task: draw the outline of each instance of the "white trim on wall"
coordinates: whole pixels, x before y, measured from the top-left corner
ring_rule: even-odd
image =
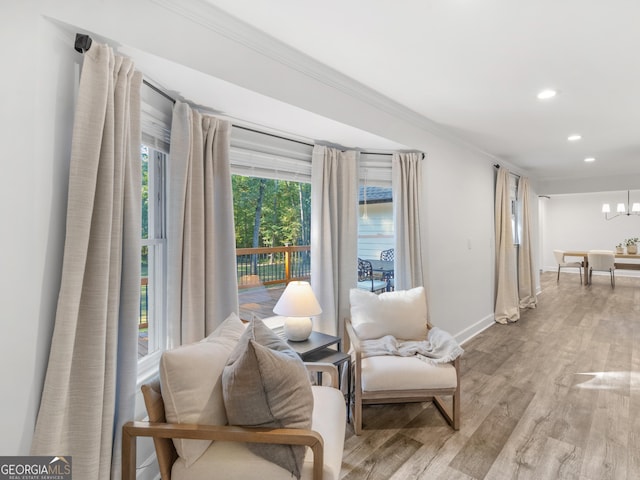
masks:
[[[205,2],[176,0],[150,0],[155,4],[200,25],[245,47],[280,63],[332,88],[368,104],[373,107],[412,124],[430,133],[476,152],[494,158],[489,153],[461,138],[442,126],[395,101],[327,66],[265,33],[232,16],[215,6]]]

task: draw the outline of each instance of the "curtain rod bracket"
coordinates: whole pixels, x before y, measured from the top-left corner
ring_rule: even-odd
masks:
[[[89,35],[77,33],[76,35],[74,47],[76,51],[82,54],[89,50],[92,44],[92,40]]]

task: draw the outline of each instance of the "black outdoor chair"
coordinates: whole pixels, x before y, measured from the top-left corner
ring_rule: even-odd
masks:
[[[372,265],[370,261],[358,258],[358,280],[357,287],[361,289],[373,292],[384,291],[387,289],[387,281],[374,279]]]
[[[393,248],[381,251],[380,256],[380,260],[385,261],[394,261],[395,254]]]
[[[380,256],[380,261],[394,261],[395,257],[395,252],[394,248],[381,251]],[[385,273],[380,277],[387,282],[387,290],[390,291],[394,290],[395,285],[394,280],[394,276],[393,271],[390,273]]]

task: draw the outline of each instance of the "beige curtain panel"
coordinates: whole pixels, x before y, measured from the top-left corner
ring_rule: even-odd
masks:
[[[424,285],[422,242],[421,228],[423,224],[421,218],[422,186],[422,153],[412,152],[410,153],[393,153],[392,158],[392,177],[393,211],[395,235],[395,259],[394,274],[395,288],[400,291]]]
[[[169,174],[168,179],[168,207],[167,230],[169,248],[168,255],[168,292],[167,305],[171,339],[179,337],[182,344],[198,341],[208,335],[233,312],[238,313],[238,306],[232,188],[229,156],[231,127],[229,123],[211,116],[201,114],[184,103],[177,101],[173,111]]]
[[[68,455],[73,457],[73,477],[85,480],[120,478],[120,434],[122,424],[134,417],[137,356],[137,325],[139,312],[141,211],[140,118],[140,87],[142,78],[129,59],[115,56],[111,48],[94,42],[84,59],[75,115],[70,166],[66,232],[61,282],[49,361],[31,451],[33,455]]]
[[[519,304],[520,308],[534,308],[537,306],[536,287],[536,280],[532,244],[530,196],[530,184],[529,179],[525,177],[521,177],[519,183],[518,193],[521,210],[521,220],[522,230],[520,238],[520,243],[518,259],[518,278]]]
[[[515,249],[513,243],[509,179],[509,171],[501,167],[498,171],[495,198],[495,232],[496,252],[495,256],[496,266],[496,286],[495,321],[504,324],[519,320],[519,303],[516,270]]]
[[[350,309],[349,296],[350,289],[356,286],[357,274],[357,238],[358,198],[358,165],[359,153],[355,151],[343,151],[324,146],[315,146],[312,155],[311,220],[311,285],[324,312],[315,319],[314,329],[330,334],[342,336],[344,329],[344,320],[349,314]]]

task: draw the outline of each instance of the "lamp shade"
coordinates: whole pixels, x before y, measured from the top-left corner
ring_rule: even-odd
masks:
[[[636,213],[640,212],[640,203],[633,203],[631,211]]]
[[[273,309],[273,312],[279,315],[290,317],[308,317],[318,315],[323,312],[309,283],[304,281],[295,281],[289,283]]]
[[[610,206],[608,203],[604,203],[602,207],[602,213],[611,213]]]
[[[304,341],[309,337],[312,332],[312,323],[311,316],[320,314],[322,310],[317,300],[309,283],[302,281],[296,281],[288,284],[285,290],[273,309],[274,313],[281,315],[286,317],[284,323],[284,333],[288,340],[293,341]]]
[[[625,213],[625,207],[624,203],[618,203],[617,206],[617,213]]]

